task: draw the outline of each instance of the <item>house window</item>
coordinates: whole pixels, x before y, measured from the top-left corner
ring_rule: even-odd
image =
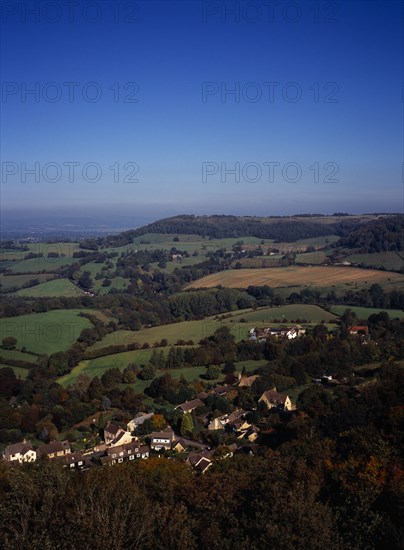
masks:
[[[132,452],[129,448],[128,453],[128,454],[132,454],[130,453]]]
[[[116,458],[116,454],[113,454],[112,457],[115,458]]]
[[[138,453],[137,456],[137,458],[140,458],[140,453]]]
[[[83,463],[84,462],[80,461],[78,463],[79,466],[83,465]]]
[[[123,456],[123,452],[120,452],[119,455],[122,456]]]
[[[130,455],[132,456],[129,456],[129,460],[133,460],[134,459],[134,455]]]
[[[72,463],[71,465],[70,463],[70,468],[73,468],[74,467],[74,463]]]
[[[118,463],[122,463],[123,462],[123,458],[119,458],[118,461]]]

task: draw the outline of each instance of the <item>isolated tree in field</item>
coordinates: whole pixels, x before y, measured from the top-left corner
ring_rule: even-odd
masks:
[[[211,380],[213,380],[219,377],[221,372],[221,370],[219,366],[213,365],[211,365],[207,367],[207,370],[205,375],[206,379]]]
[[[139,367],[135,364],[130,364],[124,369],[123,373],[122,378],[123,383],[130,384],[135,383],[136,381],[137,375],[139,371]]]
[[[16,348],[17,340],[16,338],[12,336],[8,336],[8,337],[3,338],[2,342],[2,346],[4,350],[12,350]]]
[[[149,364],[148,364],[141,370],[138,376],[140,378],[144,380],[152,380],[156,375],[156,369],[153,365]]]

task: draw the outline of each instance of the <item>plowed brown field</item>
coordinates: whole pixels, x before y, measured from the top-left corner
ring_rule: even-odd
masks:
[[[400,274],[375,270],[336,266],[310,266],[306,267],[298,266],[292,266],[283,268],[242,269],[224,271],[204,277],[189,284],[186,288],[210,288],[219,286],[237,288],[245,288],[251,285],[267,285],[274,288],[278,287],[312,285],[320,287],[327,287],[336,286],[347,283],[356,283],[365,284],[382,283],[388,280],[392,283],[404,284],[404,276]]]

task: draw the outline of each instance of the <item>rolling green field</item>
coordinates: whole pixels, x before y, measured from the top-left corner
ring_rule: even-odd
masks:
[[[349,309],[356,314],[359,319],[367,320],[369,316],[373,314],[377,314],[383,311],[387,312],[390,318],[390,319],[397,318],[404,319],[404,311],[398,310],[391,310],[375,308],[358,307],[354,306],[337,305],[331,307],[331,311],[337,315],[342,315],[346,309],[350,308]]]
[[[17,350],[8,350],[0,349],[0,356],[5,363],[7,363],[8,358],[9,359],[21,361],[26,361],[24,362],[35,364],[37,360],[37,356],[19,351]]]
[[[30,297],[65,297],[84,296],[84,291],[79,288],[67,279],[55,279],[30,288],[22,289],[14,293],[16,295]]]
[[[7,336],[14,336],[17,340],[17,350],[24,346],[29,351],[40,354],[51,354],[58,351],[63,351],[67,350],[80,334],[81,330],[92,325],[88,319],[78,316],[79,310],[54,310],[46,313],[35,313],[16,317],[4,318],[0,319],[0,340]]]
[[[248,323],[259,322],[266,322],[273,323],[275,319],[281,320],[285,319],[289,321],[299,319],[304,319],[309,323],[320,323],[321,321],[330,322],[334,322],[337,320],[337,316],[325,310],[318,306],[303,304],[296,304],[294,305],[289,305],[269,308],[260,308],[254,311],[242,312],[237,312],[233,313],[233,320],[237,322],[240,318],[244,318]]]
[[[180,339],[187,341],[192,340],[196,344],[203,338],[211,335],[223,323],[210,319],[196,321],[187,321],[147,328],[137,331],[122,330],[106,335],[101,341],[97,342],[89,348],[90,351],[94,349],[100,349],[112,345],[127,344],[135,342],[140,344],[147,343],[151,345],[158,343],[164,338],[168,340],[168,344],[174,344]]]
[[[141,366],[147,364],[151,356],[153,350],[135,350],[137,351],[124,352],[94,359],[81,361],[70,373],[59,378],[58,382],[64,387],[70,386],[80,374],[85,374],[91,378],[96,376],[101,377],[106,370],[113,367],[118,367],[122,372],[129,363],[135,363]],[[157,370],[157,377],[169,372],[174,379],[180,379],[182,375],[188,380],[201,380],[199,376],[207,371],[204,365],[199,367],[186,367],[177,369],[161,370]],[[245,361],[236,363],[236,367],[240,372],[244,365],[249,373],[257,368],[267,363],[266,359],[258,361]],[[151,381],[143,381],[138,379],[135,384],[131,384],[135,391],[142,392],[146,387],[150,385]],[[170,348],[160,348],[167,354]],[[224,376],[222,373],[218,379],[222,380]],[[214,380],[209,382],[215,382]]]
[[[135,363],[139,365],[143,365],[147,364],[151,356],[153,350],[149,349],[150,350],[139,350],[124,352],[94,359],[81,361],[70,373],[60,378],[58,382],[65,387],[71,384],[79,374],[84,373],[92,378],[96,376],[100,377],[108,368],[117,367],[122,371],[131,363]],[[168,353],[168,348],[161,348],[167,353]]]
[[[121,252],[129,250],[149,250],[162,249],[169,250],[173,247],[182,251],[186,251],[191,255],[196,249],[200,255],[205,254],[210,251],[214,251],[222,248],[227,250],[231,250],[232,246],[241,240],[246,244],[260,244],[262,240],[255,237],[241,237],[233,238],[213,239],[205,238],[202,236],[194,234],[168,234],[150,233],[135,238],[133,243],[119,248],[105,248],[109,252]],[[266,245],[272,244],[274,240],[264,239]],[[178,236],[179,241],[173,241]]]
[[[368,254],[352,254],[346,257],[345,260],[351,262],[362,264],[366,266],[377,267],[383,267],[388,270],[400,270],[404,265],[404,255],[397,252],[389,251],[391,252],[384,252]]]
[[[55,276],[51,274],[39,274],[35,275],[31,274],[26,274],[22,275],[12,275],[8,276],[0,275],[1,290],[6,293],[9,289],[17,287],[19,289],[26,283],[27,283],[33,279],[37,279],[41,284],[53,278]]]
[[[317,306],[301,304],[278,307],[241,310],[234,312],[228,317],[224,319],[218,319],[211,317],[196,321],[187,321],[143,329],[138,331],[120,330],[106,335],[103,339],[89,347],[89,351],[101,349],[113,345],[125,345],[136,342],[140,344],[147,343],[151,345],[158,343],[164,338],[171,344],[175,344],[179,339],[187,341],[191,340],[196,344],[203,338],[210,336],[221,326],[228,326],[235,339],[239,341],[247,336],[249,327],[248,323],[273,323],[275,319],[281,322],[289,322],[304,319],[309,323],[319,323],[323,321],[329,323],[336,322],[337,316],[328,312]],[[247,321],[242,323],[241,319]]]
[[[325,251],[319,250],[317,251],[310,252],[298,254],[297,253],[296,260],[297,263],[301,263],[317,265],[321,264],[325,262],[327,258],[327,255]]]
[[[283,253],[293,250],[299,251],[304,251],[307,246],[321,247],[335,242],[340,238],[335,235],[303,239],[297,240],[295,243],[285,242],[274,243],[273,239],[262,239],[250,236],[216,239],[211,239],[194,234],[169,234],[149,233],[135,238],[133,243],[119,248],[104,248],[109,252],[119,252],[134,250],[149,250],[162,249],[169,250],[173,247],[191,254],[196,250],[202,256],[208,252],[223,248],[228,251],[232,250],[232,246],[241,241],[245,244],[247,249],[253,245],[262,245],[264,248],[272,245],[279,249]],[[180,241],[173,241],[177,236]]]
[[[33,258],[21,261],[16,261],[11,264],[8,268],[11,272],[16,273],[37,273],[41,271],[44,271],[49,273],[53,273],[62,266],[71,264],[73,259],[68,257],[60,258],[50,258],[42,257],[40,258]]]
[[[49,253],[57,253],[59,256],[64,255],[69,262],[73,259],[73,253],[79,249],[79,243],[73,242],[59,242],[55,243],[38,242],[27,244],[28,250],[24,251],[23,250],[5,249],[0,247],[0,259],[4,260],[23,261],[26,255],[30,253],[42,254],[46,259]],[[50,261],[52,261],[51,257]]]

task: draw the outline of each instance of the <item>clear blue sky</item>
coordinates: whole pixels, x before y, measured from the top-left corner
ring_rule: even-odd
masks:
[[[2,208],[88,214],[123,212],[156,217],[178,213],[286,214],[304,212],[335,212],[403,211],[403,6],[401,2],[294,2],[229,2],[168,1],[125,2],[93,2],[96,8],[79,1],[70,13],[62,0],[57,14],[53,2],[2,2],[2,194]],[[84,165],[94,162],[101,169],[99,181],[85,181],[82,175]],[[23,175],[24,165],[32,170],[36,164],[39,175]],[[95,168],[89,166],[86,173],[89,180],[96,178]],[[70,182],[68,163],[78,163]],[[225,92],[239,86],[239,98]],[[23,91],[37,87],[39,98]],[[132,178],[139,181],[122,181],[136,167]],[[102,94],[98,101],[89,101],[97,91]],[[235,167],[241,176],[225,172]],[[272,163],[273,176],[270,181],[268,163]]]

